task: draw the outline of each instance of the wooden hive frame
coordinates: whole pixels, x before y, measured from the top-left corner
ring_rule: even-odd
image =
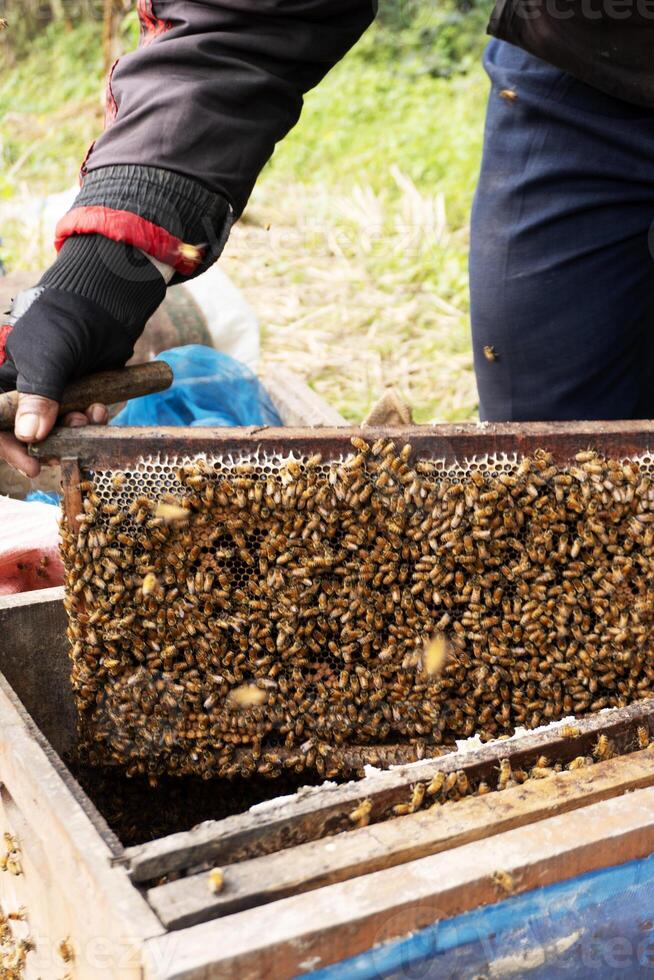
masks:
[[[546,423],[491,425],[482,424],[351,428],[346,427],[211,429],[139,429],[60,431],[37,450],[39,456],[60,458],[64,480],[64,506],[68,527],[75,530],[77,517],[83,511],[84,495],[81,488],[88,477],[99,473],[104,480],[104,500],[114,495],[107,474],[124,471],[137,472],[139,483],[145,472],[150,497],[157,496],[160,465],[174,473],[176,469],[168,461],[199,458],[262,460],[301,459],[318,453],[324,464],[342,460],[352,453],[352,440],[378,441],[393,440],[398,447],[410,443],[415,459],[436,460],[445,479],[449,469],[467,472],[467,466],[493,468],[493,460],[505,460],[514,467],[521,458],[546,450],[557,466],[575,465],[575,454],[591,449],[610,460],[647,456],[650,469],[652,440],[649,423],[636,422],[596,423]],[[326,771],[354,771],[365,763],[388,764],[419,760],[425,752],[421,738],[407,738],[398,744],[370,745],[347,742],[332,770],[328,754]],[[272,755],[283,760],[297,758],[297,748],[274,747]],[[236,749],[232,761],[236,766],[242,758],[239,753],[252,754],[248,749]]]

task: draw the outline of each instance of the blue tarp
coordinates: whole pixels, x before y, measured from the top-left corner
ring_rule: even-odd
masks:
[[[627,978],[654,977],[654,855],[644,859],[593,873],[522,895],[433,925],[404,940],[386,943],[336,965],[312,972],[312,980],[438,980],[528,976],[532,980],[581,980],[588,977]]]

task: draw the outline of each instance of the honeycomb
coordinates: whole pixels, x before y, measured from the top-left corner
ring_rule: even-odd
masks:
[[[128,774],[230,776],[313,770],[328,777],[343,774],[351,746],[386,747],[399,746],[419,757],[477,732],[486,740],[574,713],[581,715],[652,695],[654,672],[649,656],[654,632],[652,597],[654,562],[654,456],[615,460],[585,450],[563,467],[547,453],[473,457],[454,464],[435,458],[412,459],[412,447],[355,439],[351,453],[337,459],[259,454],[150,457],[123,471],[99,470],[82,473],[83,513],[63,533],[73,684],[79,711],[82,747],[91,764],[121,764]],[[447,650],[443,667],[433,673],[424,655],[437,637]]]

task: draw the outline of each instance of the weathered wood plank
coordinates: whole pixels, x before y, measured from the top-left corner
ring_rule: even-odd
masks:
[[[65,490],[61,507],[68,528],[72,534],[76,535],[80,526],[77,520],[78,516],[83,512],[81,484],[80,460],[75,456],[61,458],[62,485]]]
[[[296,374],[284,367],[274,364],[267,364],[260,375],[260,379],[286,426],[347,426],[347,421],[319,395],[314,391]]]
[[[474,797],[326,839],[299,846],[291,854],[280,852],[230,866],[225,874],[225,886],[219,894],[210,894],[206,871],[148,890],[147,899],[167,929],[179,929],[222,916],[407,862],[476,840],[481,840],[514,828],[654,784],[654,750],[648,749],[631,755],[601,762],[586,770],[566,771],[544,780],[534,780],[490,796]]]
[[[61,939],[70,938],[76,949],[75,976],[85,980],[115,976],[141,978],[141,950],[144,939],[161,934],[163,928],[146,902],[130,882],[124,867],[111,867],[117,852],[103,836],[93,824],[91,810],[73,795],[72,780],[29,718],[4,679],[0,675],[0,781],[2,785],[0,816],[0,835],[6,831],[17,837],[21,852],[22,875],[0,875],[0,894],[5,910],[16,910],[21,903],[26,905],[30,929],[37,940],[37,949],[30,955],[32,976],[52,975],[53,961],[49,960]]]
[[[282,980],[312,969],[340,961],[390,939],[401,937],[444,919],[507,897],[589,872],[647,856],[654,850],[654,788],[647,788],[496,835],[490,847],[472,843],[445,852],[313,891],[309,902],[302,894],[158,938],[146,943],[146,980],[203,980],[218,976],[223,980],[259,980],[263,975]]]
[[[0,635],[6,639],[0,644],[0,670],[16,693],[49,742],[60,754],[72,749],[76,739],[76,713],[70,685],[70,665],[66,635],[66,615],[63,603],[64,590],[60,587],[0,598]]]
[[[452,753],[437,759],[402,767],[338,787],[331,786],[312,789],[289,800],[267,804],[262,810],[205,823],[189,831],[126,850],[132,879],[137,882],[149,881],[169,873],[204,863],[229,864],[322,838],[350,828],[349,814],[362,799],[370,799],[372,804],[371,823],[387,812],[389,807],[405,801],[410,787],[420,781],[430,781],[437,772],[465,771],[471,781],[483,779],[495,786],[500,759],[507,757],[520,767],[532,765],[539,755],[548,753],[565,762],[590,751],[600,732],[606,732],[620,752],[636,748],[636,728],[642,724],[654,733],[654,698],[625,708],[593,716],[574,723],[580,734],[572,738],[561,735],[561,725],[509,741],[500,740],[472,753]]]
[[[322,453],[325,460],[351,450],[351,437],[357,435],[370,442],[382,436],[395,439],[401,444],[410,441],[417,456],[437,457],[449,462],[481,454],[502,453],[521,456],[542,448],[552,452],[557,463],[569,460],[579,450],[591,447],[610,456],[622,457],[647,451],[654,446],[654,432],[651,422],[623,421],[617,422],[587,422],[430,425],[398,427],[340,428],[270,428],[262,427],[228,428],[122,428],[105,430],[101,427],[74,430],[59,428],[44,442],[30,448],[31,453],[41,458],[78,457],[84,467],[106,466],[121,467],[139,458],[162,454],[253,451],[258,448],[272,453],[293,451],[299,454]]]
[[[77,741],[76,728],[76,714],[70,682],[70,665],[66,635],[66,615],[63,603],[64,588],[54,588],[0,598],[0,633],[7,638],[0,646],[0,685],[22,720],[26,731],[34,740],[81,807],[85,810],[98,833],[116,856],[122,855],[123,847],[62,761],[61,755],[73,751]]]

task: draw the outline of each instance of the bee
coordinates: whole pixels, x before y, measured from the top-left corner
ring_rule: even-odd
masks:
[[[267,702],[268,696],[266,692],[254,684],[245,684],[230,691],[228,695],[228,701],[239,708],[244,708],[261,705]]]
[[[68,937],[61,940],[57,945],[57,951],[62,960],[66,963],[72,962],[75,958],[75,954],[71,939]]]
[[[8,856],[6,864],[6,868],[13,876],[20,876],[22,873],[22,865],[20,859],[18,850],[13,850]]]
[[[190,508],[185,507],[178,503],[159,501],[154,511],[156,519],[159,519],[166,524],[179,525],[187,523],[190,520],[191,514]]]
[[[446,780],[445,772],[439,771],[433,777],[426,790],[427,795],[432,796],[438,795],[442,790]]]
[[[207,886],[210,893],[215,895],[220,893],[223,891],[225,884],[225,875],[223,869],[215,867],[209,872],[207,880]]]
[[[458,793],[462,796],[469,794],[470,788],[468,778],[465,772],[462,770],[457,773],[457,781],[456,785]]]
[[[508,759],[505,758],[500,760],[500,766],[497,790],[503,790],[515,784],[512,775],[512,771],[510,763]]]
[[[612,743],[606,735],[601,734],[598,739],[593,749],[593,754],[598,761],[609,760],[614,754]]]
[[[544,779],[549,777],[554,774],[555,770],[545,765],[540,765],[536,764],[530,771],[530,778],[535,779]]]
[[[424,783],[420,782],[413,787],[410,804],[410,812],[414,812],[420,808],[424,801],[426,787]]]
[[[362,828],[369,825],[372,808],[372,802],[368,799],[364,799],[349,815],[349,820],[358,828]]]
[[[641,750],[648,748],[650,743],[650,733],[648,727],[644,726],[639,726],[637,730],[637,735],[638,745]]]
[[[159,587],[159,582],[156,575],[152,572],[148,572],[143,579],[142,586],[142,590],[144,597],[146,597],[154,593]]]
[[[452,792],[456,788],[458,780],[458,772],[452,772],[447,774],[443,787],[442,793],[444,797],[449,796]]]
[[[422,665],[424,673],[431,677],[439,676],[442,672],[446,664],[448,657],[448,645],[445,636],[441,633],[434,636],[426,645],[422,657]]]
[[[492,876],[492,880],[498,891],[507,896],[514,894],[516,890],[516,883],[513,875],[506,871],[502,870],[496,870]]]

